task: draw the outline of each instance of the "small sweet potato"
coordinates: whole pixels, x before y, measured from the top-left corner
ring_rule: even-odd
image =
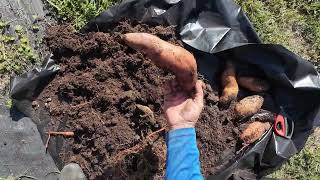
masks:
[[[252,77],[241,76],[237,78],[237,81],[240,86],[253,92],[259,93],[267,91],[270,89],[270,85],[269,84],[266,80],[260,78]]]
[[[263,104],[264,100],[264,98],[258,95],[252,95],[254,96],[249,96],[245,98],[238,102],[235,106],[235,113],[241,118],[250,116],[258,112],[261,108]]]
[[[245,130],[240,134],[240,138],[244,143],[249,144],[250,144],[261,138],[262,136],[271,126],[269,122],[261,122],[257,121],[249,124]]]
[[[193,55],[189,52],[183,48],[178,46],[174,45],[162,40],[156,36],[146,33],[128,33],[124,35],[124,40],[126,44],[137,51],[141,51],[147,55],[155,64],[161,68],[165,68],[173,72],[175,75],[179,84],[184,90],[189,91],[193,90],[195,86],[197,79],[197,66],[196,61]]]
[[[234,66],[231,61],[227,61],[226,63],[224,72],[222,73],[221,80],[223,89],[222,94],[219,100],[219,105],[223,107],[227,107],[229,106],[231,101],[235,100],[238,94],[239,89],[238,84],[236,80],[236,71]]]

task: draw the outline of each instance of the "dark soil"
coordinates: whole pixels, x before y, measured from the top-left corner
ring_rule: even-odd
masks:
[[[67,140],[67,145],[72,149],[67,153],[60,153],[60,157],[64,163],[75,162],[81,166],[89,179],[139,179],[162,179],[165,171],[166,148],[164,139],[165,135],[164,130],[154,134],[151,138],[149,134],[165,127],[166,121],[163,116],[163,91],[162,86],[165,81],[173,76],[152,64],[148,58],[126,46],[121,40],[121,34],[128,32],[148,32],[154,34],[167,41],[177,44],[181,44],[177,39],[173,27],[151,27],[140,24],[130,25],[125,21],[113,27],[108,33],[94,32],[83,34],[74,33],[68,26],[51,27],[48,31],[46,41],[61,69],[55,78],[45,89],[40,96],[39,103],[45,104],[52,119],[45,130],[75,131],[75,137]],[[239,130],[232,120],[233,114],[231,108],[226,110],[219,110],[217,105],[219,89],[213,89],[207,84],[205,95],[205,106],[197,126],[198,145],[201,155],[202,172],[205,176],[214,173],[216,165],[221,162],[221,155],[235,151]],[[146,114],[137,107],[138,104],[149,107],[155,115]]]

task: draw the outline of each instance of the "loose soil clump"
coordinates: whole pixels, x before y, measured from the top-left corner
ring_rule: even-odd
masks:
[[[129,32],[147,32],[158,36],[162,39],[177,45],[181,45],[172,27],[151,26],[135,23],[129,23],[125,21],[115,25],[106,32],[91,32],[84,34],[73,32],[71,28],[67,26],[52,27],[48,30],[46,38],[47,45],[53,53],[53,58],[59,65],[61,69],[41,94],[38,101],[45,106],[51,117],[50,123],[46,126],[46,130],[74,131],[74,138],[67,139],[59,158],[65,163],[74,162],[79,164],[89,179],[140,179],[160,179],[164,177],[166,153],[165,134],[166,121],[164,117],[162,108],[164,91],[162,87],[166,80],[173,78],[171,74],[155,66],[148,58],[125,45],[121,38],[122,34]],[[217,104],[219,100],[218,93],[220,89],[213,89],[208,83],[205,92],[205,106],[197,125],[197,139],[201,157],[201,168],[204,176],[214,173],[216,165],[222,161],[221,156],[227,152],[235,152],[239,133],[238,125],[233,120],[233,105],[228,109],[220,111]]]

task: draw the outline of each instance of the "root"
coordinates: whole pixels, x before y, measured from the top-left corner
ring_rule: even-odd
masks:
[[[145,139],[134,146],[128,149],[124,150],[120,152],[115,156],[115,160],[118,162],[121,162],[124,158],[126,156],[130,154],[132,154],[137,153],[141,151],[147,146],[149,142],[153,142],[155,141],[154,136],[165,130],[166,127],[164,127],[160,129],[147,135]]]

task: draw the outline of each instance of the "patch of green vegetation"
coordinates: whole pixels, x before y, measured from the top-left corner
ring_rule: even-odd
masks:
[[[12,99],[8,99],[5,103],[5,106],[10,109],[12,108],[13,104]],[[1,180],[1,179],[0,178],[0,180]]]
[[[319,132],[314,135],[310,137],[305,148],[299,153],[293,157],[289,159],[289,161],[283,166],[282,166],[280,170],[275,172],[272,176],[275,178],[282,179],[295,179],[300,180],[304,179],[309,180],[319,180],[320,178],[320,145],[318,141],[316,137],[318,135],[319,137]]]
[[[20,74],[24,70],[31,64],[36,63],[39,59],[38,55],[34,51],[28,39],[26,29],[20,25],[16,25],[14,28],[15,33],[11,34],[7,31],[9,26],[7,22],[0,20],[0,31],[2,32],[0,35],[0,74],[13,74],[11,73]]]
[[[303,30],[304,31],[304,35],[307,39],[313,46],[315,48],[319,51],[320,51],[320,1],[318,0],[286,0],[288,8],[298,10],[299,13],[302,14],[305,20],[306,25]]]
[[[268,1],[260,0],[236,0],[236,1],[246,13],[253,24],[260,38],[266,43],[270,43],[281,44],[294,52],[305,58],[320,62],[320,40],[319,9],[317,0],[293,0],[295,1],[287,0],[272,0]]]
[[[51,7],[55,10],[59,18],[63,20],[64,21],[71,23],[77,30],[84,26],[88,21],[98,15],[119,0],[46,0]]]
[[[0,180],[15,180],[15,178],[11,177],[0,177]]]

